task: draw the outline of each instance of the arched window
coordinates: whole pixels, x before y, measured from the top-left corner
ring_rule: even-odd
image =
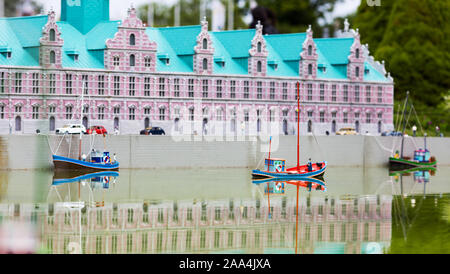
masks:
[[[133,55],[130,55],[130,66],[133,67],[135,66],[135,55],[131,54]]]
[[[208,61],[205,57],[203,60],[203,70],[207,70],[208,68]]]
[[[359,49],[360,48],[356,49],[356,53],[355,54],[357,59],[359,59],[360,53]]]
[[[311,56],[312,54],[312,47],[310,44],[308,47],[308,55]]]
[[[50,54],[50,62],[51,64],[55,64],[56,62],[56,55],[54,51],[51,51]]]
[[[261,61],[258,61],[257,64],[257,72],[262,72],[262,65]]]
[[[53,117],[50,117],[49,124],[49,130],[51,131],[55,131],[55,117],[51,116]]]
[[[308,75],[312,75],[313,73],[313,68],[312,64],[309,64],[308,67]]]
[[[116,117],[114,119],[114,128],[115,130],[119,130],[120,122],[119,124],[119,119],[120,118]]]
[[[359,77],[360,71],[359,72],[359,67],[356,67],[355,72],[355,76],[358,77]]]
[[[49,33],[49,38],[51,42],[57,41],[56,40],[56,33],[54,29],[51,29]]]
[[[258,53],[262,52],[262,46],[261,42],[258,42],[257,47],[257,49]]]
[[[22,129],[22,123],[20,115],[19,117],[18,115],[15,119],[15,131],[21,131]]]
[[[131,34],[130,37],[130,45],[133,46],[136,44],[136,39],[134,34]]]
[[[203,49],[207,49],[208,47],[208,42],[206,38],[204,38],[203,41]]]

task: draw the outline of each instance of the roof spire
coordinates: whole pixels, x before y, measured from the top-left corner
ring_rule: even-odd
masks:
[[[347,18],[345,18],[344,25],[344,32],[349,32],[349,29],[350,25]]]
[[[208,22],[206,16],[204,16],[202,21],[201,22],[202,31],[208,31]]]

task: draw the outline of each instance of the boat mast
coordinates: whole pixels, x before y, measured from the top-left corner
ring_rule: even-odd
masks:
[[[300,154],[299,150],[300,140],[299,136],[300,124],[300,84],[301,83],[297,82],[297,106],[298,104],[297,113],[298,111],[297,118],[297,124],[298,128],[297,129],[297,168],[299,171],[300,161]]]
[[[270,136],[269,151],[269,156],[267,167],[267,171],[270,171],[270,167],[271,159],[270,155],[271,153],[271,146],[272,136]]]
[[[406,127],[406,121],[405,117],[406,113],[406,110],[408,106],[408,103],[409,91],[407,91],[406,96],[405,104],[403,114],[403,128],[402,132],[401,149],[401,153],[400,158],[403,158],[403,152],[404,142],[404,138]]]
[[[83,85],[81,97],[80,117],[80,126],[82,123],[83,119],[84,101],[85,83],[84,81],[82,84]],[[80,132],[79,145],[79,155],[78,159],[81,160],[81,155],[82,137],[83,132]]]

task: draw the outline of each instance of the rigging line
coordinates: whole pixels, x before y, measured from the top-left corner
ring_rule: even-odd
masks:
[[[419,149],[418,148],[417,144],[414,139],[415,138],[413,138],[410,136],[405,137],[408,139],[411,139],[415,147],[415,150]]]
[[[403,121],[404,112],[405,112],[407,105],[408,102],[406,98],[405,100],[405,103],[403,108],[400,121]],[[397,129],[400,129],[400,125],[399,128]]]
[[[65,138],[65,135],[63,135],[60,142],[59,143],[55,152],[54,155],[56,155],[61,145]],[[66,132],[65,134],[67,134]]]
[[[71,144],[72,140],[72,136],[70,136],[69,148],[68,153],[68,158],[70,158]]]
[[[388,148],[384,146],[379,142],[378,138],[375,137],[374,139],[375,139],[380,148],[386,151],[391,153],[391,154],[393,153],[393,149],[389,150]]]
[[[327,158],[323,156],[325,156],[317,139],[314,133],[314,132],[313,130],[312,134],[317,144],[319,152],[321,159],[325,159]]]
[[[394,129],[397,131],[398,131],[399,127],[398,121],[400,116],[400,108],[398,108],[397,117],[395,126],[396,124],[397,128]],[[399,105],[400,107],[400,104]]]
[[[406,125],[408,125],[412,110],[413,109],[410,109],[407,120],[406,121]]]
[[[424,134],[423,128],[420,121],[418,117],[418,115],[414,106],[413,104],[412,107],[412,108],[414,111],[416,119],[417,120],[421,130],[422,134],[423,136]]]

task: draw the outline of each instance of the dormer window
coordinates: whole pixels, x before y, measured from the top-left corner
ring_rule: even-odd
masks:
[[[51,42],[55,42],[56,40],[56,33],[54,29],[51,29],[49,33],[49,39]]]
[[[166,53],[160,53],[162,54],[158,54],[158,59],[159,59],[167,65],[171,64],[170,63],[170,59],[168,54]]]
[[[76,54],[74,56],[74,61],[77,62],[78,62],[79,58],[79,56],[80,55]]]
[[[136,42],[135,36],[136,35],[132,34],[130,36],[130,44],[131,46],[135,46]]]
[[[356,67],[355,72],[355,76],[358,77],[359,77],[360,72],[360,68],[358,67]]]
[[[262,72],[262,65],[261,61],[258,61],[257,64],[257,72]]]
[[[224,67],[225,67],[225,58],[224,58],[220,56],[221,57],[215,57],[214,60],[219,66]]]
[[[13,58],[12,57],[12,52],[7,52],[6,55],[7,59]]]
[[[308,55],[311,56],[312,54],[312,47],[310,44],[308,47]]]
[[[313,68],[312,64],[309,64],[308,67],[308,75],[312,75],[313,73]]]
[[[258,42],[257,47],[257,52],[260,53],[262,52],[262,46],[261,42]]]
[[[203,70],[207,70],[208,68],[208,62],[206,58],[204,58],[203,61]]]
[[[360,48],[356,49],[356,54],[355,52],[356,59],[359,59],[360,53],[359,49]]]
[[[203,40],[203,49],[205,49],[205,51],[208,47],[208,42],[206,38],[204,39]]]
[[[133,67],[135,66],[135,55],[131,54],[133,55],[130,55],[130,66]]]

